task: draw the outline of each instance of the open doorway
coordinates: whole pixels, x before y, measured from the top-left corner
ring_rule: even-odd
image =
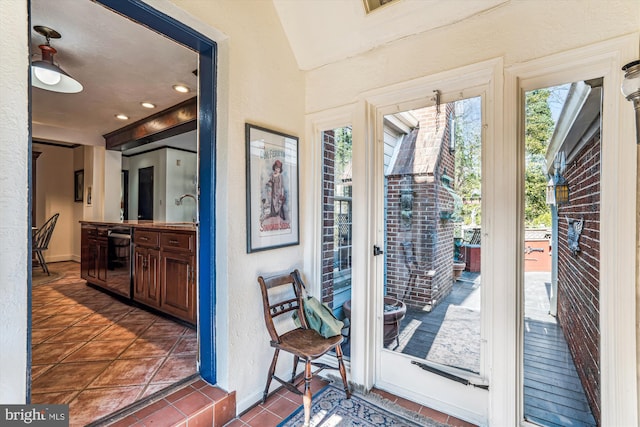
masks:
[[[188,67],[187,73],[195,77],[192,71],[199,68],[200,76],[205,82],[200,88],[201,97],[199,101],[199,107],[212,112],[215,78],[214,73],[215,44],[211,41],[194,32],[187,27],[167,17],[133,2],[128,1],[122,2],[118,1],[113,7],[120,13],[140,21],[145,24],[144,32],[164,25],[162,32],[172,41],[178,36],[182,43],[194,50],[194,65]],[[80,398],[81,393],[70,393],[62,391],[48,390],[47,393],[51,392],[58,396],[49,395],[44,403],[71,403],[73,415],[74,398],[76,401],[75,407],[84,407],[89,412],[93,412],[93,418],[89,419],[76,418],[79,422],[86,423],[118,409],[118,405],[132,397],[134,401],[143,394],[133,392],[130,385],[123,385],[121,399],[110,399],[107,395],[96,392],[86,394],[84,400]],[[205,194],[201,201],[201,206],[205,212],[200,217],[204,226],[208,231],[212,226],[212,216],[208,213],[212,212],[214,194],[213,187],[213,173],[214,169],[212,151],[213,153],[213,135],[212,128],[213,118],[210,114],[199,122],[199,139],[203,160],[199,167],[206,171],[201,187]],[[198,343],[198,339],[195,330],[188,343],[182,339],[183,333],[177,334],[181,337],[169,347],[181,352],[190,347],[194,355],[190,364],[192,372],[198,372],[197,358],[200,356],[205,361],[200,363],[200,371],[203,377],[214,384],[215,380],[215,371],[213,367],[213,320],[210,315],[200,320],[205,338]],[[85,310],[89,308],[81,303],[91,297],[86,289],[72,289],[68,286],[64,296],[74,300],[74,307],[65,307],[72,311],[77,310],[76,320],[81,321],[80,316],[93,316]],[[41,377],[34,376],[45,375],[53,368],[35,368],[37,359],[35,346],[42,343],[32,342],[31,353],[34,377],[31,387],[32,402],[37,403],[34,398],[36,394],[35,384]],[[76,205],[81,210],[81,215],[86,214],[87,209],[98,209],[104,207],[100,204],[101,196],[94,185],[91,204],[86,198],[82,205]],[[204,242],[197,242],[198,252],[197,258],[199,261],[201,255],[207,259],[213,255],[213,245],[211,240],[207,237]],[[197,281],[207,281],[206,289],[212,289],[213,275],[207,262],[203,266]],[[74,352],[82,348],[84,344],[76,344],[74,349],[74,345],[64,346],[66,351],[60,353],[57,362],[63,361]],[[120,185],[117,185],[116,197],[118,202],[114,209],[119,218],[122,214],[122,208],[120,192]],[[110,300],[104,305],[109,305],[114,318],[119,317],[116,312],[120,310],[124,311],[130,308],[115,308],[121,306]],[[84,377],[72,368],[77,368],[83,365],[93,365],[95,369],[98,365],[90,361],[80,361],[74,366],[66,367],[72,372]],[[213,300],[210,295],[211,291],[207,290],[208,295],[204,297],[205,302],[200,306],[204,313],[210,313],[209,301]],[[55,329],[56,325],[46,322],[50,316],[42,310],[39,315],[44,325],[52,327],[46,329]],[[136,334],[135,327],[129,327],[135,323],[139,324],[143,323],[131,321],[129,325],[111,325],[123,327],[130,333]],[[35,10],[38,6],[37,2],[31,2],[31,13],[32,21],[36,20],[37,14]],[[95,382],[106,372],[97,368],[91,380]],[[34,309],[39,308],[44,309],[43,304],[36,308],[35,297],[36,290],[35,286],[32,292],[34,303]],[[87,1],[88,7],[94,7],[103,8],[100,4]],[[108,13],[126,20],[131,24],[143,28],[138,24],[130,21],[109,11]],[[150,314],[144,310],[139,316],[140,321]],[[80,15],[95,18],[100,14],[88,13]],[[66,9],[63,13],[73,19],[73,13]],[[94,301],[103,299],[107,294],[98,294]],[[104,375],[101,380],[104,385],[111,381]],[[89,404],[87,400],[89,394],[93,394],[93,404]],[[138,369],[143,363],[132,363],[133,369]],[[196,282],[196,275],[190,271],[190,279]],[[177,325],[176,330],[186,327],[175,323],[166,325]],[[169,371],[178,372],[179,368],[167,367]],[[63,298],[50,292],[48,297]],[[134,315],[134,310],[129,310],[125,315]],[[51,336],[45,338],[42,333],[39,338],[44,340],[52,338]],[[35,108],[32,121],[37,122]],[[147,353],[149,355],[159,348],[155,348]],[[51,402],[55,398],[63,400],[58,402]],[[89,391],[90,387],[83,387],[83,391]],[[30,327],[35,330],[36,321]],[[176,336],[176,333],[170,333],[166,336]],[[121,334],[116,334],[120,338],[127,338]],[[105,1],[100,3],[109,4],[113,2]],[[62,106],[57,112],[59,114],[63,110]],[[136,336],[134,342],[143,336]],[[118,173],[118,183],[120,182],[120,173]],[[198,182],[191,177],[192,183]],[[153,322],[160,321],[153,317]],[[47,298],[45,290],[42,295]],[[121,33],[125,38],[127,33]],[[153,390],[147,389],[147,394]],[[57,325],[61,326],[74,326],[72,325]],[[36,99],[31,102],[35,105]],[[76,96],[75,101],[80,101]],[[191,90],[195,90],[194,84]],[[105,103],[104,98],[100,101]],[[78,324],[78,329],[82,325]],[[169,346],[169,342],[164,343]],[[172,328],[175,326],[166,326]]]

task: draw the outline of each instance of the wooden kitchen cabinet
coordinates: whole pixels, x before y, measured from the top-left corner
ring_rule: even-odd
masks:
[[[196,293],[195,232],[167,231],[159,231],[143,229],[136,229],[134,237],[134,300],[191,323],[196,324]]]
[[[108,247],[107,238],[108,231],[106,227],[89,226],[83,225],[81,229],[81,277],[91,283],[97,285],[106,285]]]
[[[161,238],[161,306],[163,311],[195,324],[196,319],[195,252],[194,248],[195,240],[195,233],[185,233],[163,232]]]
[[[139,230],[137,228],[134,232],[134,242],[133,257],[134,289],[133,296],[134,300],[146,304],[155,308],[160,308],[160,280],[159,276],[160,272],[160,258],[159,231]]]
[[[160,281],[159,277],[160,269],[160,252],[158,248],[148,247],[138,244],[134,245],[134,292],[133,296],[134,300],[147,304],[155,308],[160,308],[160,293],[159,289]]]

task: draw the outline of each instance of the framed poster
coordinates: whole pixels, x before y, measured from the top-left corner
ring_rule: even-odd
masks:
[[[299,189],[298,138],[296,137],[247,123],[245,127],[246,139],[246,179],[247,233],[247,253],[254,252],[299,244]]]

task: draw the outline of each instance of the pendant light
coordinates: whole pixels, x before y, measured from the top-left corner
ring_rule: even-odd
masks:
[[[58,66],[54,62],[53,54],[57,53],[56,49],[50,46],[50,39],[53,38],[57,39],[61,38],[60,33],[55,30],[45,26],[34,26],[34,30],[46,38],[46,44],[38,45],[41,52],[41,60],[33,61],[31,65],[31,72],[32,86],[51,91],[65,93],[76,93],[83,90],[83,86]]]

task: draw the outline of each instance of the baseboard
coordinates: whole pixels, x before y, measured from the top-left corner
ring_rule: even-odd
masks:
[[[69,254],[60,254],[62,255],[45,256],[45,260],[47,263],[51,263],[69,261],[80,262],[81,260],[80,256],[79,255]]]

